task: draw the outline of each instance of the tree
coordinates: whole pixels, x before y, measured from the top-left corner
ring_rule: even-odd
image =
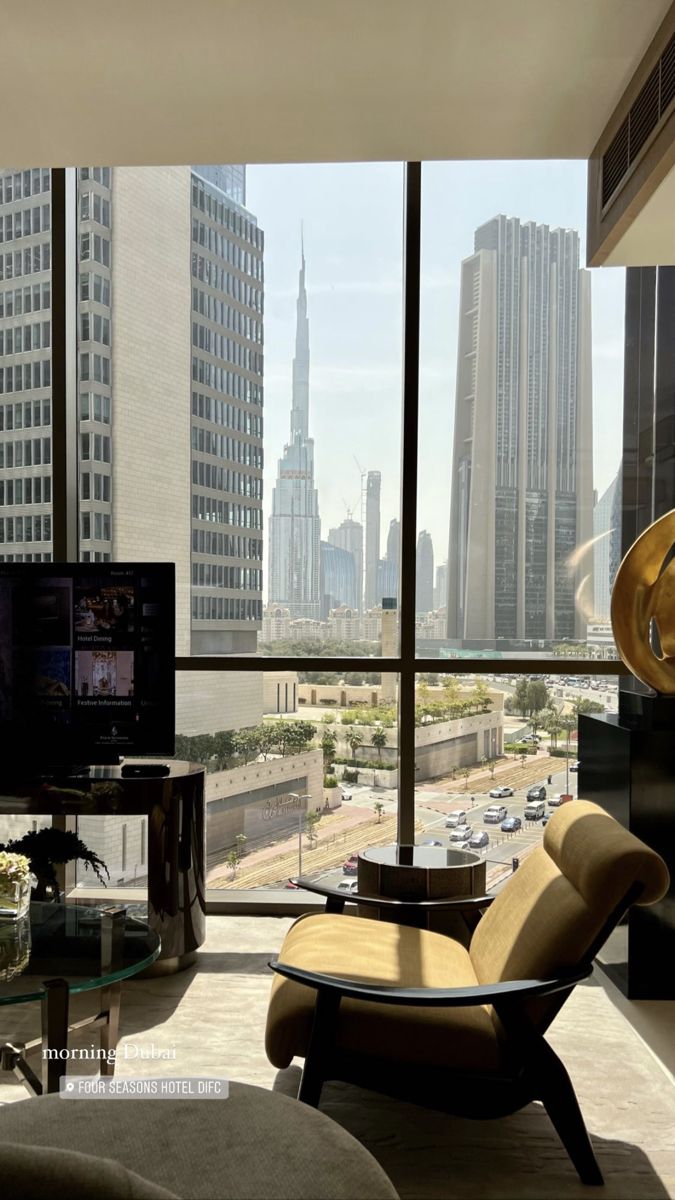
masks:
[[[234,756],[236,752],[236,739],[233,732],[228,730],[216,732],[213,736],[213,750],[216,761],[217,770],[224,770],[228,768],[231,760]]]
[[[496,759],[490,759],[487,762],[487,766],[492,780],[493,782],[495,777]]]
[[[371,743],[378,753],[378,761],[382,763],[382,750],[387,744],[387,735],[384,729],[378,728],[373,733],[371,737]]]
[[[518,680],[513,696],[513,708],[524,717],[529,713],[528,680],[523,678]]]
[[[446,679],[443,686],[443,690],[445,702],[449,707],[453,707],[458,704],[460,697],[460,685],[455,675],[449,675]]]
[[[528,713],[536,712],[545,709],[549,701],[549,693],[545,683],[541,680],[530,680],[527,685]]]
[[[424,704],[428,703],[430,695],[429,686],[423,679],[417,686],[417,698],[419,703]]]
[[[323,734],[321,740],[321,747],[324,759],[324,765],[327,766],[332,760],[335,754],[337,743],[337,738],[334,732],[326,730]]]
[[[561,709],[557,709],[554,704],[551,703],[544,712],[542,719],[542,726],[550,735],[552,748],[557,748],[557,742],[558,734],[563,730],[560,721]]]
[[[311,847],[315,844],[318,839],[317,826],[321,818],[321,814],[315,810],[311,810],[306,813],[305,820],[305,830]]]
[[[482,679],[477,679],[471,694],[471,703],[482,713],[487,713],[492,707],[492,702],[487,684]]]
[[[356,752],[359,746],[361,746],[363,742],[363,735],[356,729],[352,729],[348,734],[346,739],[351,749],[353,760],[356,761]]]
[[[530,714],[529,723],[533,735],[537,735],[539,729],[543,727],[544,716],[542,710],[535,710]]]
[[[461,769],[460,773],[464,779],[464,790],[466,791],[468,787],[468,781],[470,774],[470,770],[466,767]]]
[[[384,804],[380,801],[376,801],[374,805],[374,810],[377,815],[377,824],[381,823],[382,815],[385,810]]]
[[[604,706],[600,703],[587,697],[577,697],[573,702],[573,709],[576,714],[582,714],[601,713],[605,711]]]
[[[239,857],[236,850],[231,850],[227,855],[224,862],[231,868],[231,874],[230,878],[234,881],[239,864]]]
[[[242,833],[236,835],[235,839],[236,845],[236,852],[239,859],[243,856],[245,842],[249,839]]]

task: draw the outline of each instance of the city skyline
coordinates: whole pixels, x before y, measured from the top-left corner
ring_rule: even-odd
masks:
[[[381,472],[381,541],[400,508],[399,481],[401,395],[401,269],[402,171],[399,164],[332,164],[248,167],[249,202],[266,230],[265,447],[282,445],[290,384],[294,287],[293,240],[284,235],[304,222],[304,238],[311,268],[307,284],[312,313],[312,417],[315,448],[315,479],[320,497],[323,530],[338,527],[347,516],[360,520],[361,469]],[[453,437],[460,266],[478,224],[500,212],[579,231],[582,263],[585,222],[585,164],[580,162],[514,163],[496,162],[423,164],[420,462],[418,529],[427,528],[441,556],[448,543],[450,496],[450,459]],[[624,270],[593,270],[594,485],[600,495],[612,480],[621,451],[621,431],[614,415],[623,399],[623,346]],[[274,465],[268,448],[265,473],[266,496]]]

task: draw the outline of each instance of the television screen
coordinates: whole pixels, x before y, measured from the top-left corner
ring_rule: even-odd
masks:
[[[120,757],[135,755],[165,756],[174,754],[175,691],[174,678],[175,636],[175,566],[168,563],[136,564],[112,563],[55,564],[20,564],[0,563],[0,742],[3,765],[36,772],[43,765],[80,765],[118,762]]]

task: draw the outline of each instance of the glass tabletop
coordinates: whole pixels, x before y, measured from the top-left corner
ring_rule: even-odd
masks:
[[[120,919],[119,938],[112,939],[115,949],[108,953],[109,938],[102,935],[106,907],[95,908],[35,901],[31,904],[28,914],[17,921],[0,919],[0,1006],[42,999],[44,981],[57,978],[67,980],[71,993],[82,992],[116,982],[138,973],[154,962],[160,951],[160,939],[144,922],[127,914]]]
[[[428,845],[401,846],[396,843],[368,848],[361,852],[361,856],[369,861],[387,865],[410,866],[417,868],[443,868],[472,866],[481,863],[481,856],[471,851]]]

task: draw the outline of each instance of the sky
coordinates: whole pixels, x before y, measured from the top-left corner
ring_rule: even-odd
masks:
[[[381,555],[384,551],[390,519],[399,516],[401,432],[402,341],[403,166],[399,163],[249,166],[247,170],[247,206],[265,232],[265,345],[264,510],[267,517],[280,454],[289,435],[292,369],[301,233],[304,238],[310,338],[310,433],[315,443],[315,479],[318,489],[323,538],[351,512],[356,520],[361,516],[361,471],[378,470],[382,473],[381,514]],[[418,528],[431,532],[436,565],[447,559],[451,459],[454,415],[460,264],[473,250],[474,229],[497,213],[580,231],[582,267],[585,263],[586,163],[569,162],[461,162],[424,164],[422,175],[422,264]],[[599,497],[612,481],[621,458],[625,270],[618,268],[592,269],[594,484]]]

